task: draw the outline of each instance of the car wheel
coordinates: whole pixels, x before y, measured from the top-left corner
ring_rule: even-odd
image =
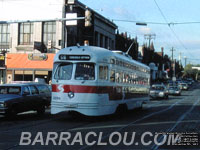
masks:
[[[43,115],[45,112],[45,106],[43,105],[37,109],[37,114],[39,115]]]

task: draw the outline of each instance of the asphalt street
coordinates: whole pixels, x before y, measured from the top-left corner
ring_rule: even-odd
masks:
[[[129,111],[122,114],[118,114],[100,117],[94,117],[76,116],[65,113],[55,115],[51,115],[49,108],[46,112],[44,116],[38,116],[35,112],[31,112],[20,114],[16,117],[10,119],[0,116],[0,150],[31,149],[75,149],[79,150],[90,149],[109,149],[116,149],[120,150],[125,149],[155,150],[180,149],[199,149],[200,123],[200,83],[196,83],[187,91],[183,91],[181,96],[169,96],[169,99],[162,99],[152,100],[143,105],[143,109]]]

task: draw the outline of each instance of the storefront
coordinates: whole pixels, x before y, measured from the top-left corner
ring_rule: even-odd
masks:
[[[41,78],[45,79],[46,83],[49,83],[50,79],[51,80],[53,64],[53,59],[55,54],[47,54],[35,53],[33,54],[7,54],[6,64],[7,68],[6,74],[7,82],[8,83],[10,83],[12,81],[33,81],[37,78]]]

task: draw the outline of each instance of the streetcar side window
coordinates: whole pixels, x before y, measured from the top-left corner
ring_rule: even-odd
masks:
[[[115,76],[116,80],[116,82],[120,83],[119,82],[119,79],[120,81],[119,76],[119,72],[116,72]]]
[[[75,79],[78,80],[95,80],[95,67],[94,63],[78,63],[76,64],[76,68]]]
[[[72,76],[73,64],[71,63],[61,63],[63,64],[59,64],[56,70],[54,77],[55,79],[64,80],[70,80]]]
[[[111,70],[110,73],[110,80],[111,82],[115,82],[115,70]]]
[[[104,80],[108,80],[108,66],[99,66],[99,79]]]

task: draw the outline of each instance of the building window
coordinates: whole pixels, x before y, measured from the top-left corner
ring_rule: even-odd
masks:
[[[102,47],[104,46],[103,43],[104,45],[103,40],[103,36],[104,35],[100,34],[100,47]]]
[[[109,49],[108,42],[108,37],[106,35],[105,40],[105,48],[108,49]]]
[[[95,46],[99,46],[98,42],[99,44],[99,36],[98,32],[95,32]]]
[[[33,23],[20,23],[19,26],[19,44],[22,45],[32,45],[33,43]]]
[[[52,51],[56,48],[54,48],[56,45],[56,23],[55,21],[53,22],[44,22],[43,25],[43,42],[46,47],[48,50],[48,52]]]
[[[9,48],[10,42],[10,25],[8,24],[0,24],[0,50],[10,49]]]

